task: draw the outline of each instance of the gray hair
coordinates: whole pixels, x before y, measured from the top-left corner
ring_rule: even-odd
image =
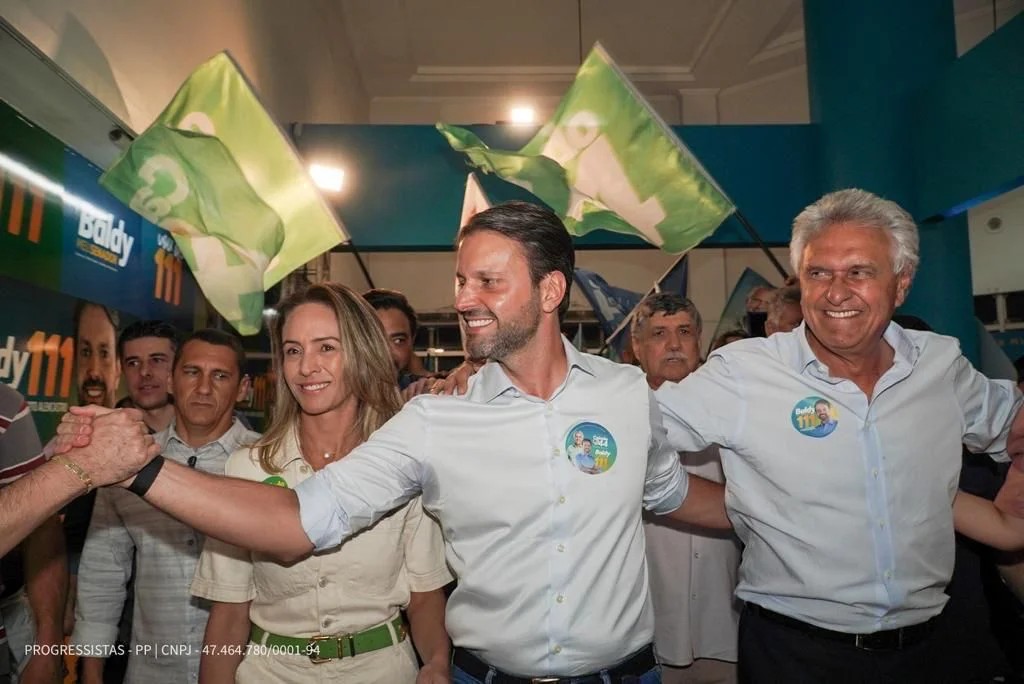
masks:
[[[790,245],[790,260],[795,272],[799,274],[804,248],[810,239],[829,226],[842,223],[854,223],[877,228],[885,231],[891,239],[893,268],[897,274],[906,273],[913,277],[919,262],[919,238],[917,226],[911,216],[897,204],[860,189],[846,189],[827,194],[803,210],[794,220]]]
[[[791,285],[776,289],[772,294],[767,313],[767,318],[778,323],[779,317],[781,316],[785,306],[790,305],[796,305],[799,309],[801,302],[801,291],[799,285]]]
[[[673,315],[680,312],[684,312],[689,314],[699,336],[702,330],[702,320],[699,312],[693,303],[688,299],[678,294],[667,292],[650,294],[638,304],[636,311],[631,322],[631,334],[635,339],[642,333],[647,321],[657,313],[662,313],[666,315]]]

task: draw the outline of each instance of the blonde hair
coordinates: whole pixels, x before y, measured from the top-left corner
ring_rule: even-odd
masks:
[[[282,465],[276,460],[292,430],[298,428],[301,410],[287,383],[283,370],[283,329],[290,315],[301,305],[311,303],[324,305],[335,313],[339,327],[345,387],[357,398],[357,413],[355,425],[359,444],[401,409],[401,401],[396,382],[394,365],[388,349],[385,332],[375,312],[361,296],[340,283],[327,282],[312,285],[287,297],[276,306],[277,314],[269,325],[275,376],[275,402],[270,423],[263,435],[252,447],[257,450],[261,467],[268,473],[281,473]]]

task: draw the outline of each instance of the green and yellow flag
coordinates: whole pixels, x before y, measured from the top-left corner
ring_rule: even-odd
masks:
[[[348,238],[346,232],[313,183],[292,144],[260,102],[244,74],[228,53],[223,52],[202,65],[188,78],[156,121],[124,151],[100,179],[100,184],[136,212],[171,233],[209,302],[242,334],[254,334],[260,330],[264,291],[299,267]]]
[[[642,97],[598,43],[586,59],[552,119],[519,151],[492,150],[469,130],[438,123],[437,127],[455,149],[465,153],[476,167],[531,191],[561,216],[571,234],[579,236],[597,229],[635,235],[668,252],[682,253],[697,245],[735,211],[735,206],[676,135]]]

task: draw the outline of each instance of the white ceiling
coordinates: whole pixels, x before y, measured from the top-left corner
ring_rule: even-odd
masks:
[[[646,95],[676,94],[681,89],[725,89],[795,69],[805,64],[802,0],[490,0],[340,0],[352,51],[368,97],[488,97],[524,94],[541,97],[561,94],[579,66],[581,54],[599,40]],[[960,53],[964,52],[991,31],[996,18],[1000,26],[1023,8],[1022,0],[955,0]]]
[[[788,70],[804,63],[801,0],[618,0],[370,0],[341,0],[352,50],[369,97],[456,97],[505,95],[528,91],[533,96],[560,95],[571,81],[580,61],[581,44],[584,54],[599,40],[644,92],[651,94],[674,94],[686,88],[724,88]]]

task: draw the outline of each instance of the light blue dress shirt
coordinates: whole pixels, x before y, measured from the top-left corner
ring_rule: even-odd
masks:
[[[504,671],[525,676],[583,674],[611,666],[652,641],[653,630],[640,505],[660,514],[678,509],[687,491],[687,477],[674,450],[668,446],[653,396],[640,370],[576,351],[563,337],[569,368],[566,378],[548,401],[518,391],[499,364],[487,363],[471,381],[465,397],[418,396],[360,447],[297,486],[303,527],[318,549],[330,548],[421,491],[424,509],[439,519],[445,537],[447,559],[460,582],[448,603],[447,627],[454,643]],[[566,454],[580,425],[607,437],[605,473],[584,473]]]
[[[942,611],[954,560],[953,500],[956,492],[963,445],[1005,459],[1007,433],[1023,399],[1013,383],[986,379],[962,355],[955,339],[931,333],[905,330],[893,322],[883,336],[895,352],[894,363],[877,384],[870,400],[852,381],[831,376],[808,345],[803,324],[793,332],[736,342],[712,354],[705,365],[680,383],[666,383],[656,392],[673,446],[691,451],[718,443],[727,480],[726,503],[731,519],[744,545],[737,596],[769,609],[832,630],[865,633],[920,623]],[[832,403],[834,426],[823,435],[812,408],[822,398]]]

